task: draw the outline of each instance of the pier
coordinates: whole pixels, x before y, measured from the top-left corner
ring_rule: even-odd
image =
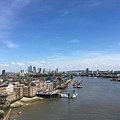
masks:
[[[36,96],[42,97],[45,98],[49,98],[53,97],[53,98],[58,96],[61,91],[62,90],[56,90],[52,91],[47,91],[49,92],[43,91],[37,91]]]

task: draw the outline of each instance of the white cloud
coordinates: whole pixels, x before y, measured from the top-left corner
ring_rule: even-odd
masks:
[[[59,35],[58,37],[57,35],[56,39],[60,39]]]
[[[100,1],[91,1],[87,3],[89,4],[88,5],[91,7],[93,7],[101,5]]]
[[[65,55],[58,53],[57,53],[46,58],[43,59],[45,60],[37,61],[33,61],[15,62],[11,62],[11,66],[9,66],[9,63],[4,64],[0,64],[1,69],[5,69],[6,66],[8,70],[8,68],[13,71],[17,69],[21,70],[21,66],[25,68],[23,69],[28,69],[26,68],[30,65],[43,68],[49,69],[53,70],[57,68],[61,71],[68,70],[86,70],[84,69],[88,68],[92,70],[98,70],[96,69],[103,70],[119,70],[120,66],[120,54],[114,54],[108,53],[110,54],[105,54],[105,52],[86,52],[80,51],[75,53],[77,54],[74,57],[73,54]],[[82,53],[82,57],[81,55]]]
[[[55,51],[59,49],[55,48],[51,48],[51,50],[54,50]]]
[[[23,66],[26,64],[19,62],[17,63],[16,64],[16,65]]]
[[[65,11],[62,15],[61,13],[61,17],[63,17],[70,13],[70,11]]]
[[[22,62],[16,62],[18,63],[13,62],[10,64],[18,66],[24,66],[26,65]]]
[[[78,52],[78,55],[76,52],[76,56],[68,55],[69,56],[57,55],[55,58],[55,55],[54,55],[50,57],[46,58],[46,61],[50,60],[49,61],[52,66],[52,68],[57,68],[57,67],[61,69],[62,70],[77,70],[89,68],[93,70],[98,70],[96,69],[105,70],[109,70],[107,69],[111,70],[112,69],[117,70],[119,69],[120,61],[120,55],[118,54],[108,54],[93,52]],[[83,57],[81,55],[82,53]]]
[[[47,63],[45,61],[41,61],[41,63]]]
[[[0,35],[0,39],[2,37],[6,37],[7,34],[6,34],[9,30],[10,32],[10,29],[15,27],[15,26],[20,24],[21,21],[18,19],[17,18],[19,17],[17,17],[19,13],[19,11],[23,9],[23,7],[24,7],[30,3],[32,1],[30,0],[12,0],[8,1],[4,0],[1,0],[0,3],[0,33],[1,31]]]
[[[10,64],[15,65],[15,63],[13,62]]]
[[[68,42],[73,43],[79,43],[81,41],[77,39],[74,39]]]
[[[4,40],[3,43],[9,48],[16,48],[20,46],[16,44],[15,44],[11,41],[8,40]]]
[[[10,65],[6,63],[5,64],[1,64],[0,62],[0,67],[8,67]]]
[[[7,67],[10,65],[6,64],[4,65]]]
[[[33,65],[39,66],[43,66],[43,64],[47,63],[44,61],[29,61],[28,64]]]

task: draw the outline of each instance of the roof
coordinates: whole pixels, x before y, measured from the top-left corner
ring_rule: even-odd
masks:
[[[2,93],[1,95],[0,93],[0,97],[7,97],[9,95],[6,93]]]
[[[46,84],[47,83],[53,82],[53,80],[45,80]]]

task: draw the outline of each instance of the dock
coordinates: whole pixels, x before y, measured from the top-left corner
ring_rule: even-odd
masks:
[[[51,91],[37,91],[36,96],[46,98],[52,98],[53,96],[53,98],[58,96],[60,92],[60,90],[55,90]]]

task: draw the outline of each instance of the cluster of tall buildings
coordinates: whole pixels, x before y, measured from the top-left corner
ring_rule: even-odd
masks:
[[[36,68],[34,65],[33,68],[31,64],[28,68],[27,66],[27,69],[28,73],[58,73],[58,68],[56,68],[56,70],[47,69],[43,68],[44,69],[40,68]]]

